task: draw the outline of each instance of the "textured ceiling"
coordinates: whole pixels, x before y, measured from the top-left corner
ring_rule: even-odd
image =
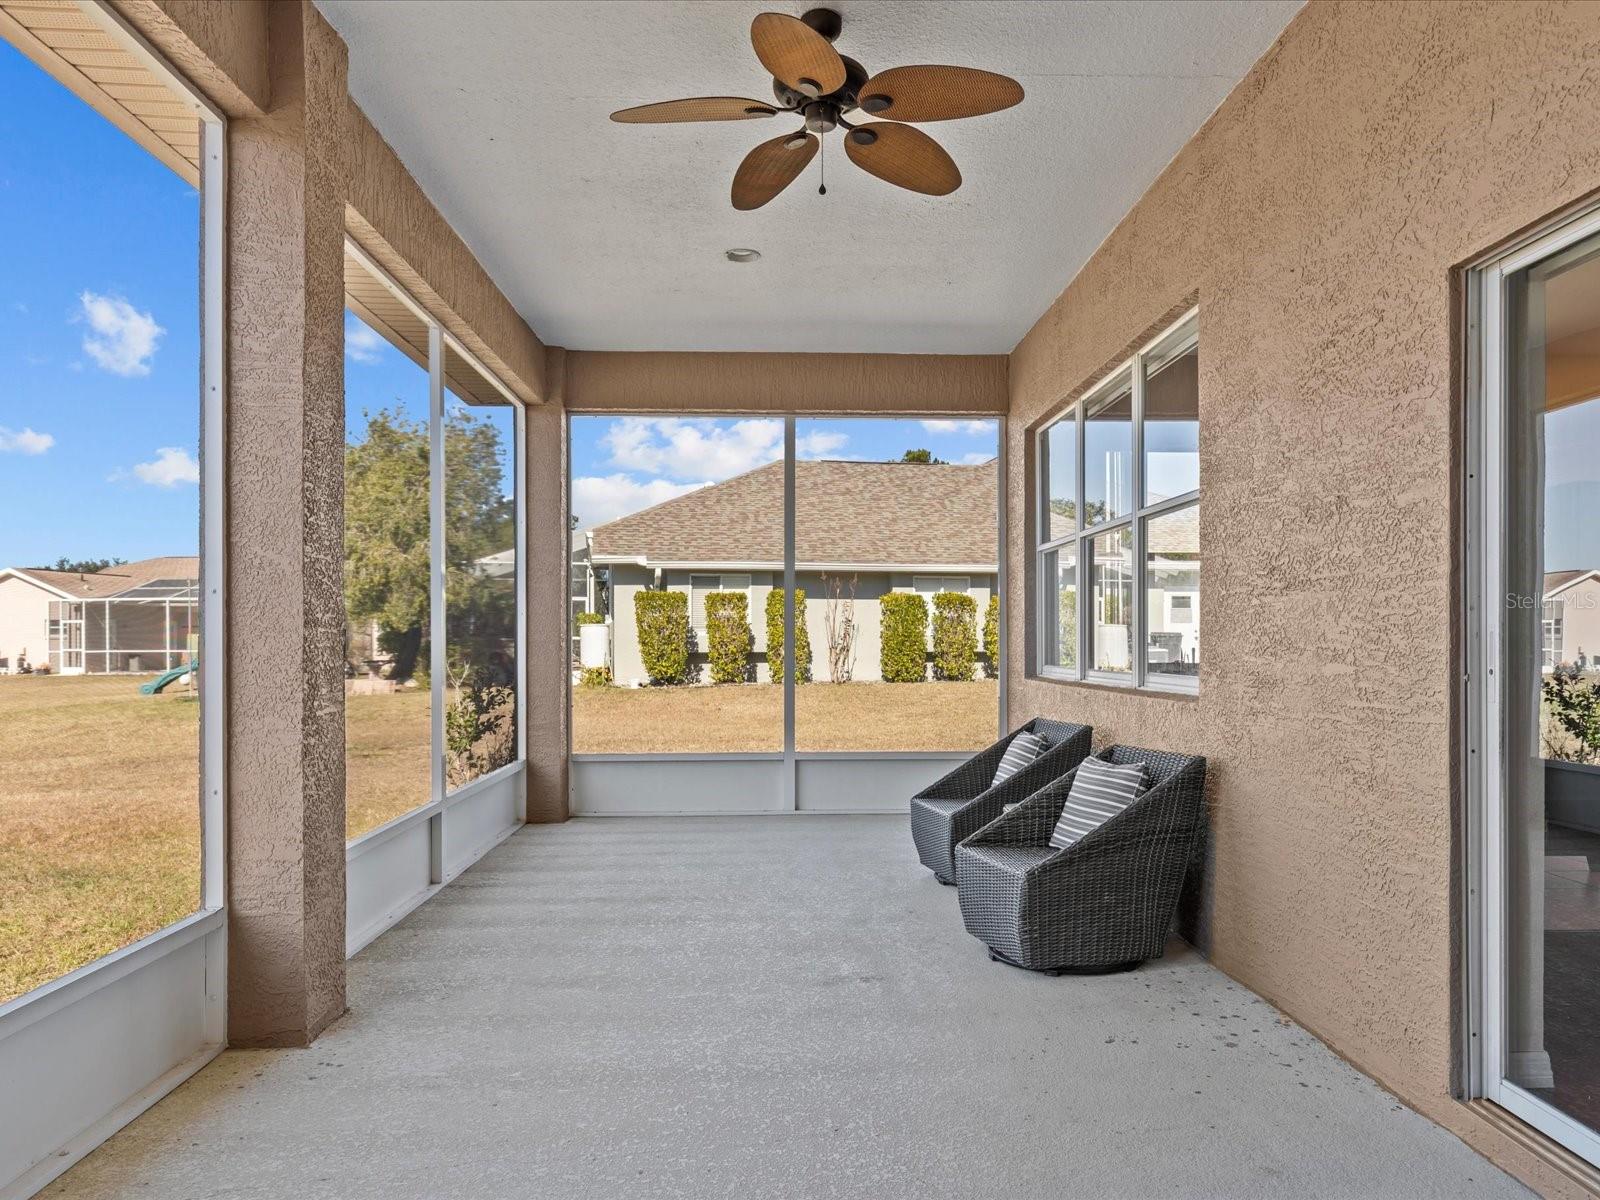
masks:
[[[1287,24],[1301,0],[1009,3],[986,0],[841,0],[845,28],[835,46],[876,72],[898,64],[955,63],[1012,74],[1028,92],[1021,106],[989,116],[923,126],[959,163],[965,184],[943,199],[904,192],[865,174],[845,159],[838,132],[827,137],[827,196],[817,195],[818,161],[777,200],[752,213],[729,206],[730,178],[746,150],[799,121],[789,118],[689,125],[627,126],[607,120],[613,109],[686,96],[741,95],[768,101],[772,90],[748,43],[749,20],[764,8],[798,14],[809,6],[753,2],[509,2],[317,0],[351,48],[351,92],[541,338],[572,349],[1007,353],[1169,161]],[[729,264],[722,254],[729,247],[757,247],[764,257],[755,264]]]

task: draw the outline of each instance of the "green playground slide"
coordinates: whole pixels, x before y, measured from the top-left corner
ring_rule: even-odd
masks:
[[[197,669],[198,663],[184,665],[167,671],[140,686],[139,692],[144,695],[153,695]]]

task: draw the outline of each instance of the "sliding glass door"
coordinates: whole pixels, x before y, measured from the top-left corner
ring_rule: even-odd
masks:
[[[1469,756],[1484,763],[1475,777],[1482,904],[1477,1025],[1483,1034],[1479,1090],[1593,1161],[1600,1148],[1600,1037],[1600,777],[1600,634],[1600,234],[1580,224],[1486,269],[1481,278],[1482,396],[1470,470],[1478,519],[1472,549],[1478,580],[1473,624],[1477,707]]]

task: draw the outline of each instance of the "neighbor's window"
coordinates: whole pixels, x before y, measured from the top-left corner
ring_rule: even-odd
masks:
[[[1037,434],[1035,446],[1038,487],[1036,514],[1037,666],[1044,675],[1183,690],[1197,688],[1200,654],[1198,388],[1198,321],[1192,313]],[[1080,572],[1088,603],[1079,604]]]
[[[745,593],[747,597],[752,585],[752,576],[747,574],[704,575],[691,575],[691,625],[703,638],[708,635],[707,598],[713,592]]]
[[[188,916],[201,907],[200,640],[201,199],[199,191],[0,38],[0,260],[0,356],[6,371],[0,402],[0,809],[0,1005]]]

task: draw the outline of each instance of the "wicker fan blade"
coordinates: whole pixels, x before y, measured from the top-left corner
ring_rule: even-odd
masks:
[[[768,140],[755,147],[740,164],[732,184],[732,203],[736,209],[746,211],[761,207],[774,198],[799,176],[817,152],[820,143],[817,137],[802,131]]]
[[[910,126],[887,123],[873,123],[852,129],[846,136],[845,147],[848,157],[865,171],[902,188],[930,195],[946,195],[957,189],[963,181],[959,169],[943,148],[929,136]]]
[[[842,87],[846,79],[846,69],[842,59],[827,40],[801,20],[785,14],[761,12],[751,24],[751,39],[757,57],[770,73],[795,90],[814,97],[827,95]]]
[[[858,101],[863,110],[886,120],[917,122],[927,122],[979,116],[1017,105],[1025,96],[1020,84],[1005,76],[981,70],[955,66],[924,65],[892,68],[872,77],[861,89]]]
[[[775,116],[778,110],[769,104],[759,101],[733,97],[700,97],[656,103],[620,110],[611,114],[611,120],[621,123],[663,123],[725,121],[751,119]]]

